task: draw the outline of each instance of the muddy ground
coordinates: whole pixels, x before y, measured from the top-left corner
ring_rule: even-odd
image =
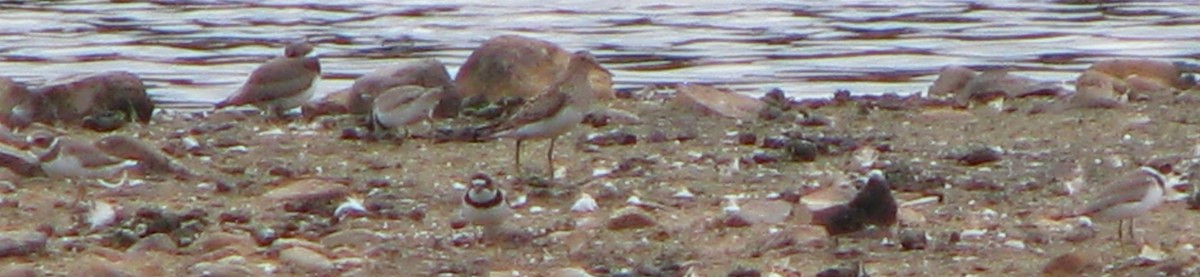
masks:
[[[1084,109],[1038,114],[1025,112],[1048,98],[1013,99],[1006,107],[949,108],[918,99],[878,98],[795,103],[773,120],[738,121],[671,108],[661,96],[635,94],[635,98],[614,100],[610,106],[637,114],[642,124],[583,125],[559,140],[554,157],[558,172],[550,181],[530,182],[513,174],[513,140],[434,143],[426,126],[413,128],[418,138],[402,141],[345,138],[358,121],[348,115],[278,122],[239,112],[160,111],[148,126],[129,126],[116,132],[135,135],[159,147],[194,175],[135,175],[124,187],[104,188],[94,180],[14,179],[4,188],[0,219],[3,230],[49,234],[44,248],[13,252],[0,260],[10,273],[31,272],[47,276],[222,276],[256,275],[397,276],[548,276],[557,269],[579,269],[598,276],[723,276],[731,273],[813,277],[822,270],[858,263],[872,276],[1027,276],[1039,274],[1051,259],[1074,252],[1086,275],[1145,276],[1161,273],[1196,275],[1199,213],[1182,200],[1167,202],[1137,221],[1135,239],[1118,240],[1116,222],[1097,222],[1091,227],[1064,215],[1096,195],[1099,185],[1153,158],[1175,158],[1184,183],[1197,164],[1200,115],[1194,96],[1173,97],[1133,103],[1118,109]],[[902,207],[896,233],[928,234],[924,249],[904,249],[899,235],[873,231],[832,240],[812,220],[806,205],[842,201],[850,196],[825,187],[862,185],[860,179],[870,168],[886,171]],[[476,228],[451,229],[469,175],[479,172],[490,174],[508,190],[518,216],[510,221],[517,235],[503,241],[482,241]],[[545,179],[545,140],[523,144],[525,172]],[[637,213],[653,219],[652,225],[621,229],[608,228],[610,218],[618,213]],[[999,161],[967,166],[963,154],[986,148],[999,150]],[[599,208],[587,214],[569,210],[583,192],[595,197]],[[753,221],[747,227],[726,215],[731,197]],[[1075,167],[1083,169],[1083,186],[1070,195],[1064,187]],[[348,199],[360,200],[366,212],[334,213]],[[487,122],[465,119],[435,123],[440,128],[459,128]],[[599,133],[627,143],[602,146],[587,141]],[[104,135],[72,128],[71,136],[94,138]],[[104,203],[114,209],[109,222],[103,214]],[[808,146],[790,146],[802,138]],[[813,149],[815,161],[804,161]],[[627,204],[632,196],[642,203]]]

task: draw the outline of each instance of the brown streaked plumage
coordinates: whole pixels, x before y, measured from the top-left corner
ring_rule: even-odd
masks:
[[[582,120],[585,114],[590,111],[592,102],[596,96],[591,88],[588,78],[588,71],[593,67],[587,66],[596,63],[593,56],[588,51],[580,51],[572,55],[570,62],[566,71],[558,77],[558,81],[544,92],[528,102],[519,110],[498,128],[499,132],[492,136],[498,138],[511,138],[516,140],[515,153],[514,157],[517,174],[520,174],[520,147],[523,140],[550,139],[547,154],[548,175],[553,176],[553,149],[556,138],[574,129]]]
[[[304,57],[314,49],[311,45],[306,43],[294,43],[286,46],[284,56],[272,59],[254,70],[241,88],[227,99],[215,104],[217,110],[228,106],[253,105],[269,115],[280,116],[286,111],[298,107],[308,101],[313,94],[313,88],[315,83],[319,78],[321,70],[318,58],[314,57]]]

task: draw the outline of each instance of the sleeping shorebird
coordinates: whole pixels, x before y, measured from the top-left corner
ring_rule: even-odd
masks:
[[[117,158],[107,154],[93,144],[63,136],[57,137],[42,137],[34,139],[48,140],[49,144],[47,150],[39,155],[39,161],[42,169],[50,178],[93,178],[102,179],[115,177],[119,173],[138,164],[136,161]]]
[[[286,46],[284,55],[270,60],[253,71],[244,85],[236,92],[228,98],[215,104],[214,108],[219,109],[229,106],[252,105],[272,116],[280,117],[286,111],[300,106],[308,101],[312,96],[315,83],[319,78],[321,70],[318,58],[314,57],[305,57],[314,50],[312,45],[305,43],[294,43]]]
[[[418,86],[401,86],[387,90],[375,98],[372,109],[371,123],[374,131],[379,132],[384,129],[404,128],[404,139],[409,137],[408,126],[431,118],[431,114],[440,100],[443,89],[439,88],[428,89]]]
[[[504,193],[487,174],[477,173],[471,177],[470,187],[462,197],[462,205],[459,211],[458,220],[450,225],[456,229],[464,227],[468,224],[479,226],[482,228],[484,239],[497,239],[508,230],[506,226],[508,219],[512,216],[512,212]]]
[[[1133,220],[1137,217],[1141,216],[1163,203],[1167,179],[1163,172],[1153,167],[1143,166],[1137,171],[1126,174],[1114,180],[1106,185],[1101,193],[1075,214],[1085,216],[1102,221],[1110,221],[1115,220],[1119,221],[1118,238],[1123,239],[1124,221],[1129,221],[1128,227],[1129,235],[1133,238]]]
[[[570,131],[580,124],[585,114],[590,111],[590,105],[595,97],[588,78],[588,72],[594,67],[588,66],[596,63],[593,56],[588,51],[579,51],[572,55],[567,70],[561,75],[557,81],[544,92],[528,102],[510,118],[499,126],[500,131],[491,137],[498,138],[511,138],[516,140],[515,153],[514,157],[517,175],[521,174],[520,157],[520,148],[522,141],[536,139],[550,139],[547,154],[548,174],[552,177],[554,172],[553,159],[554,144],[557,137]]]

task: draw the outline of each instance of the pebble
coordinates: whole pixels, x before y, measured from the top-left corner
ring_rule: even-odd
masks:
[[[1042,273],[1046,276],[1082,276],[1085,270],[1095,265],[1090,262],[1078,253],[1067,253],[1058,256],[1052,259],[1043,266]]]
[[[327,272],[334,269],[334,265],[326,256],[304,247],[290,247],[280,252],[279,259],[286,264],[297,268],[299,272],[312,273]]]
[[[0,277],[32,277],[43,276],[30,264],[14,264],[6,267],[2,270],[0,270]]]
[[[126,252],[130,254],[135,253],[139,253],[160,252],[168,254],[176,254],[179,250],[175,242],[169,235],[162,233],[157,233],[144,237],[128,249]]]
[[[361,229],[351,229],[339,231],[328,235],[321,239],[320,244],[329,249],[347,246],[363,249],[369,246],[379,244],[383,242],[383,238],[378,234],[372,231]]]
[[[751,200],[741,205],[738,213],[744,216],[751,224],[776,224],[784,222],[787,217],[791,215],[792,206],[789,202],[774,200]]]
[[[758,277],[762,276],[762,272],[756,269],[750,268],[744,268],[740,267],[731,271],[726,275],[729,277]]]
[[[261,273],[257,274],[245,266],[225,263],[218,263],[202,262],[194,265],[187,269],[192,276],[215,277],[230,277],[253,276],[261,276]]]
[[[579,268],[572,267],[570,268],[561,268],[553,271],[548,275],[551,277],[589,277],[594,276]]]
[[[900,241],[902,250],[921,250],[926,249],[928,242],[927,234],[923,231],[907,229],[900,232]]]
[[[610,217],[606,225],[609,230],[639,229],[653,226],[657,224],[657,222],[652,216],[648,215],[639,208],[630,206],[632,207],[626,207],[616,212],[614,216]]]
[[[981,147],[972,150],[968,153],[956,159],[962,164],[968,166],[975,166],[998,161],[1003,157],[1001,151],[996,148],[990,147]]]
[[[0,232],[0,257],[27,256],[41,251],[45,248],[48,238],[44,233],[32,231],[8,231],[6,232]]]
[[[591,195],[586,193],[582,193],[577,201],[572,205],[571,210],[572,212],[583,213],[587,213],[592,212],[598,209],[598,206],[595,200]]]
[[[332,199],[345,196],[348,190],[344,185],[323,180],[317,179],[302,179],[293,181],[265,193],[262,197],[271,202],[308,202]]]

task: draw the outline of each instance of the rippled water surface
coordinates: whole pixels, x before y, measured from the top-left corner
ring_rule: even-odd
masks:
[[[1200,5],[1187,2],[1133,2],[1098,4],[1072,4],[1038,1],[836,1],[796,4],[791,1],[681,1],[664,4],[647,4],[642,1],[495,1],[192,1],[171,1],[124,3],[94,2],[34,2],[0,5],[0,73],[34,86],[61,76],[110,70],[128,70],[143,76],[157,100],[176,103],[214,102],[235,90],[256,65],[280,53],[283,42],[305,39],[316,43],[324,72],[318,95],[348,87],[354,78],[380,66],[433,56],[448,64],[452,75],[472,50],[489,37],[501,34],[517,34],[553,41],[570,51],[591,50],[613,73],[618,90],[683,82],[706,83],[754,94],[778,87],[794,96],[821,97],[843,88],[860,94],[923,92],[941,67],[954,63],[978,69],[1009,68],[1024,76],[1067,82],[1093,61],[1115,57],[1147,57],[1194,64],[1200,53]]]

